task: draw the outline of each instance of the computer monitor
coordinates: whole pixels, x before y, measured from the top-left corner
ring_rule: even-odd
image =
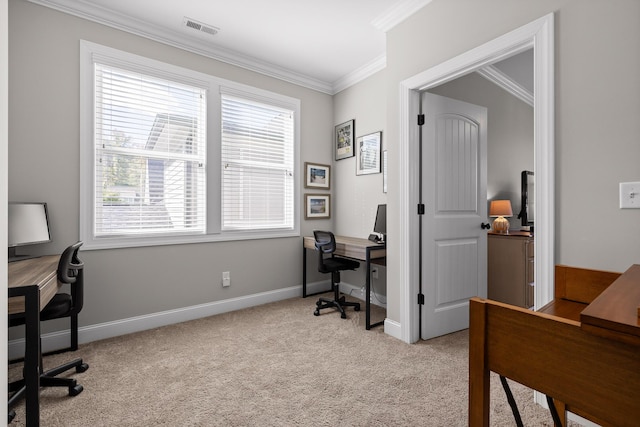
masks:
[[[381,204],[377,206],[377,211],[376,218],[374,228],[374,232],[381,234],[381,242],[386,241],[386,204]]]
[[[21,259],[28,258],[28,255],[16,255],[16,247],[51,242],[48,218],[47,203],[41,203],[9,202],[8,207],[8,245],[9,251],[8,255],[9,261],[15,261]]]

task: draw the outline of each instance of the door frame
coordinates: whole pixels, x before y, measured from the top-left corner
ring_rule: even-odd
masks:
[[[417,161],[419,134],[416,118],[419,113],[420,92],[450,81],[533,47],[534,54],[534,169],[536,176],[535,201],[535,281],[535,309],[552,300],[554,277],[554,199],[554,15],[551,13],[532,22],[405,80],[400,83],[400,96],[399,175],[400,179],[399,206],[400,230],[399,243],[400,321],[400,330],[392,333],[404,342],[413,343],[419,341],[419,306],[417,302],[418,288],[418,238],[418,217],[417,213],[419,174]]]

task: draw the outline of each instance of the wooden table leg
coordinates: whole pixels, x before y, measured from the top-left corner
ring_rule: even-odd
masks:
[[[469,352],[469,420],[468,425],[471,427],[489,427],[490,380],[490,373],[487,362],[486,331],[485,327],[486,323],[486,306],[481,300],[471,299],[470,304]]]

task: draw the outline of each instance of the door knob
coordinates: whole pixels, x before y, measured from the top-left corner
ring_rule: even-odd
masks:
[[[483,229],[487,229],[487,230],[491,228],[491,225],[488,223],[481,223],[481,228]]]

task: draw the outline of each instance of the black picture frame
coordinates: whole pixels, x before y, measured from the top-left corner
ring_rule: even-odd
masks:
[[[352,157],[355,155],[354,148],[355,121],[353,119],[340,124],[335,127],[334,143],[335,153],[335,160],[340,160]]]

